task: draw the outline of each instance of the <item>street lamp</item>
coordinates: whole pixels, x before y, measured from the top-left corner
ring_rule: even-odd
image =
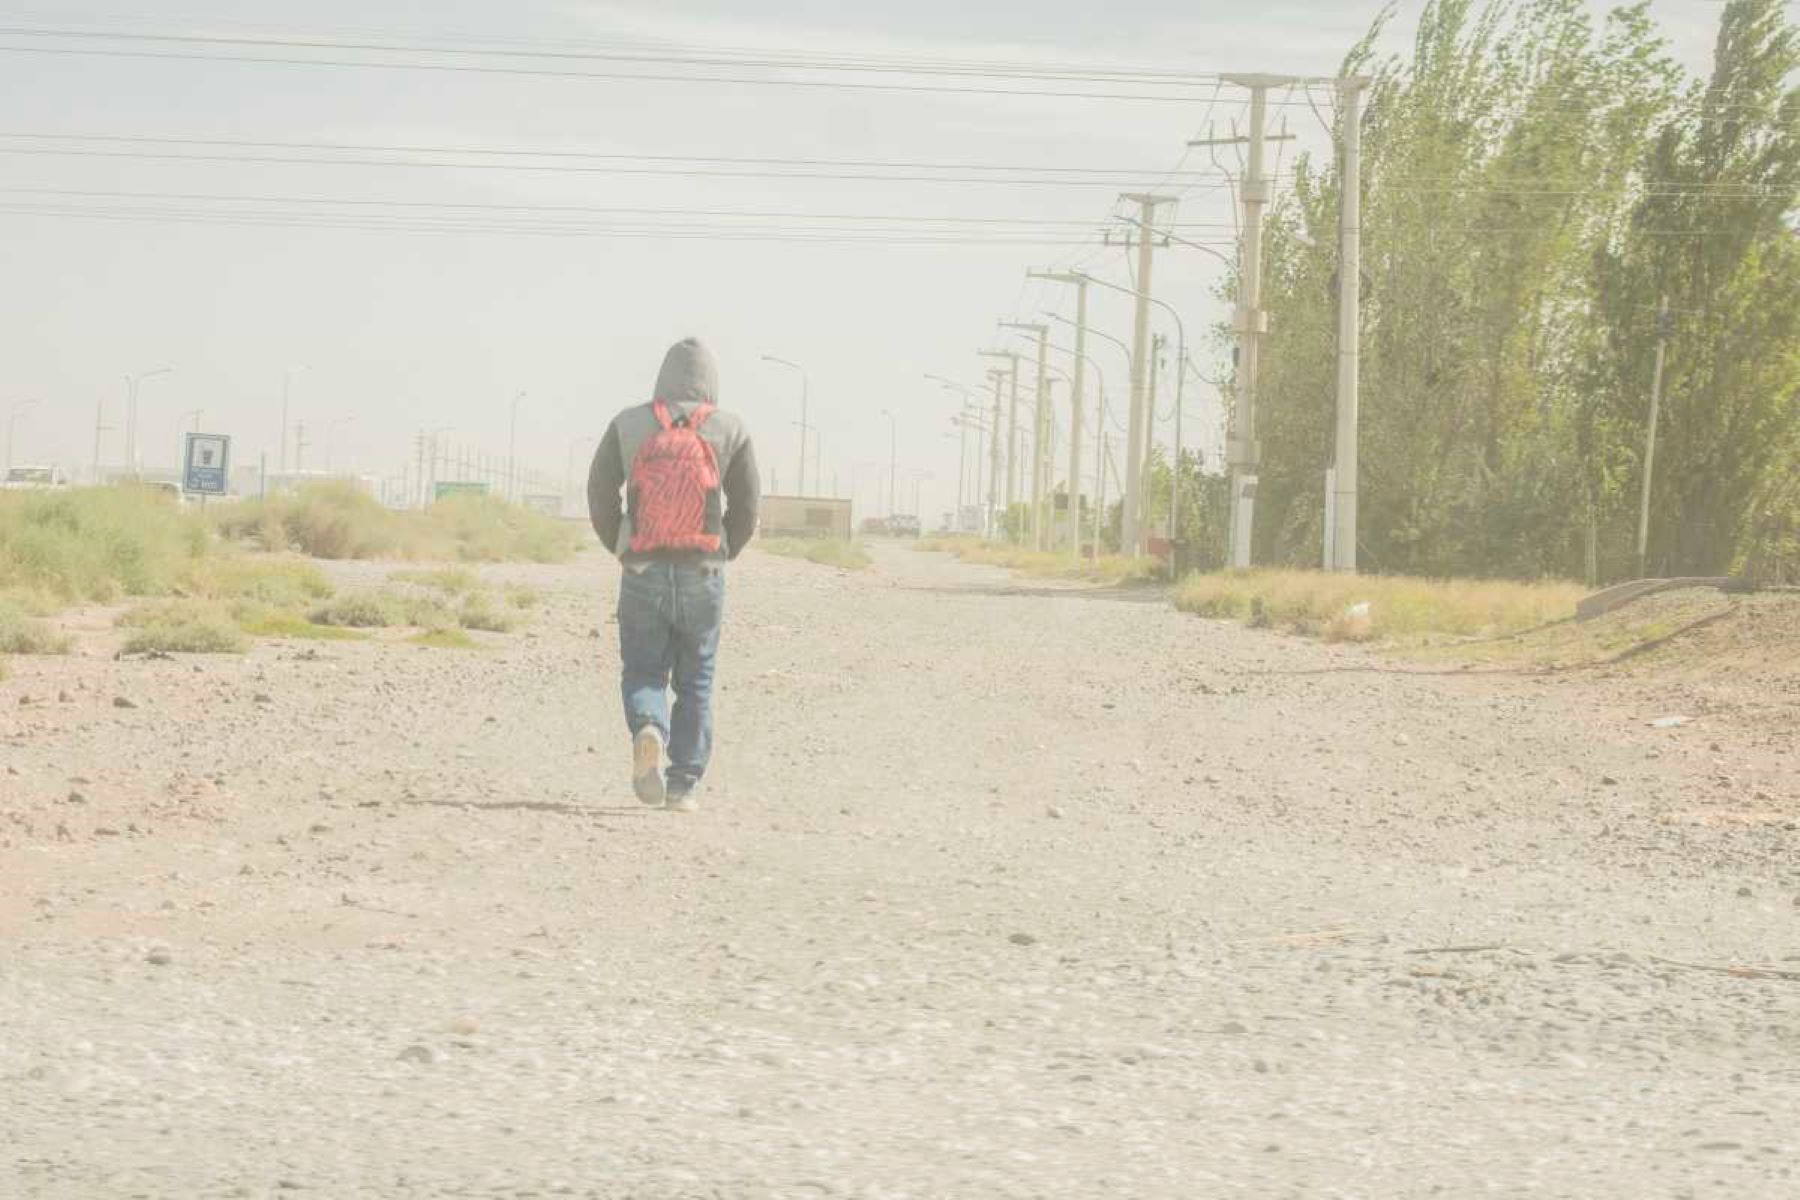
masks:
[[[897,503],[895,490],[897,474],[897,419],[891,410],[883,409],[882,413],[890,419],[890,450],[889,517],[894,516],[897,508]]]
[[[291,365],[283,369],[283,380],[281,422],[281,443],[279,457],[281,474],[285,476],[288,470],[289,421],[289,405],[292,375],[310,369],[304,365]]]
[[[325,455],[325,469],[328,475],[332,469],[333,447],[333,436],[336,429],[355,422],[356,417],[351,415],[328,422],[326,432]]]
[[[806,468],[809,390],[809,377],[805,369],[797,363],[780,357],[765,354],[761,357],[763,361],[784,366],[798,372],[802,380],[801,415],[800,425],[801,433],[801,446],[796,495],[805,496],[805,476]]]
[[[576,449],[598,442],[600,435],[584,434],[570,439],[567,448],[565,466],[565,485],[564,492],[565,500],[576,495],[574,484],[574,456]]]
[[[507,499],[516,500],[518,487],[516,457],[516,441],[518,408],[527,393],[522,389],[514,398],[511,405],[509,432],[509,448],[507,474]]]
[[[37,405],[38,401],[34,399],[15,402],[10,409],[7,427],[6,450],[6,473],[9,478],[14,463],[13,453],[14,443],[14,432],[18,416],[22,412]]]
[[[124,376],[128,386],[127,436],[127,470],[134,476],[138,473],[137,416],[137,405],[139,385],[143,380],[173,373],[173,367],[163,367],[134,376],[130,375]]]

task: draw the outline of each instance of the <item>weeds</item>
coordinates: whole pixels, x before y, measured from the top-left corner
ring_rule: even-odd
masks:
[[[432,570],[409,569],[394,572],[389,575],[390,581],[432,588],[450,595],[463,595],[482,589],[483,583],[479,576],[468,568],[451,567]]]
[[[540,514],[488,496],[451,496],[422,512],[389,510],[354,485],[334,482],[308,485],[290,493],[238,505],[219,516],[218,527],[226,537],[276,551],[292,550],[326,560],[392,558],[415,561],[477,562],[521,561],[560,562],[572,557],[581,542],[577,530]],[[446,576],[429,584],[450,590],[445,584],[462,583],[462,576]]]
[[[497,606],[487,593],[475,593],[466,597],[458,615],[458,623],[465,629],[499,633],[508,633],[517,626],[519,618]]]
[[[918,546],[920,550],[950,553],[966,562],[1009,569],[1038,578],[1080,579],[1113,584],[1150,581],[1158,576],[1158,565],[1154,559],[1112,555],[1102,557],[1097,561],[1087,558],[1075,559],[1068,555],[1037,551],[965,537],[946,537],[923,540]]]
[[[124,653],[183,653],[216,654],[243,653],[248,647],[248,641],[224,607],[214,602],[183,600],[160,600],[137,605],[119,617],[116,624],[131,631],[122,648]]]
[[[1342,641],[1367,641],[1435,635],[1489,636],[1531,629],[1572,616],[1585,590],[1573,583],[1419,579],[1297,571],[1235,571],[1189,577],[1176,589],[1175,606],[1187,612]]]
[[[759,540],[756,544],[762,551],[780,556],[798,558],[817,564],[848,570],[864,570],[871,564],[871,558],[857,542],[834,539],[775,538]]]
[[[63,655],[69,653],[71,646],[69,638],[42,621],[7,603],[0,603],[0,654],[37,655]]]

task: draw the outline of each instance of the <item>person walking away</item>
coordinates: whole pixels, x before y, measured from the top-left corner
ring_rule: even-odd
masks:
[[[694,793],[707,767],[713,743],[712,694],[725,591],[724,564],[737,557],[755,534],[760,485],[751,439],[740,420],[717,409],[717,367],[708,348],[690,338],[668,350],[651,401],[624,409],[613,419],[593,459],[588,484],[590,516],[595,532],[622,564],[618,609],[624,711],[632,740],[633,788],[642,803],[690,813],[697,807]]]

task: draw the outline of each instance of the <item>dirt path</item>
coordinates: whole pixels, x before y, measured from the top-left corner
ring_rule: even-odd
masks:
[[[1399,674],[1371,656],[1186,618],[1159,604],[1037,588],[940,558],[892,548],[861,576],[752,555],[731,580],[717,767],[694,817],[642,811],[624,787],[607,564],[495,571],[551,593],[531,629],[475,654],[387,644],[265,644],[242,661],[23,660],[0,689],[0,1189],[5,1197],[870,1197],[1786,1197],[1800,1192],[1800,979],[1736,977],[1662,961],[1800,969],[1800,763],[1788,741],[1707,719],[1655,730],[1641,696],[1585,682]]]

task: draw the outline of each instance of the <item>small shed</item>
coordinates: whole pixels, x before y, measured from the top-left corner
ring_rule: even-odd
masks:
[[[850,540],[853,532],[852,502],[848,499],[770,495],[764,495],[761,500],[759,525],[762,535],[772,537],[793,537]]]

